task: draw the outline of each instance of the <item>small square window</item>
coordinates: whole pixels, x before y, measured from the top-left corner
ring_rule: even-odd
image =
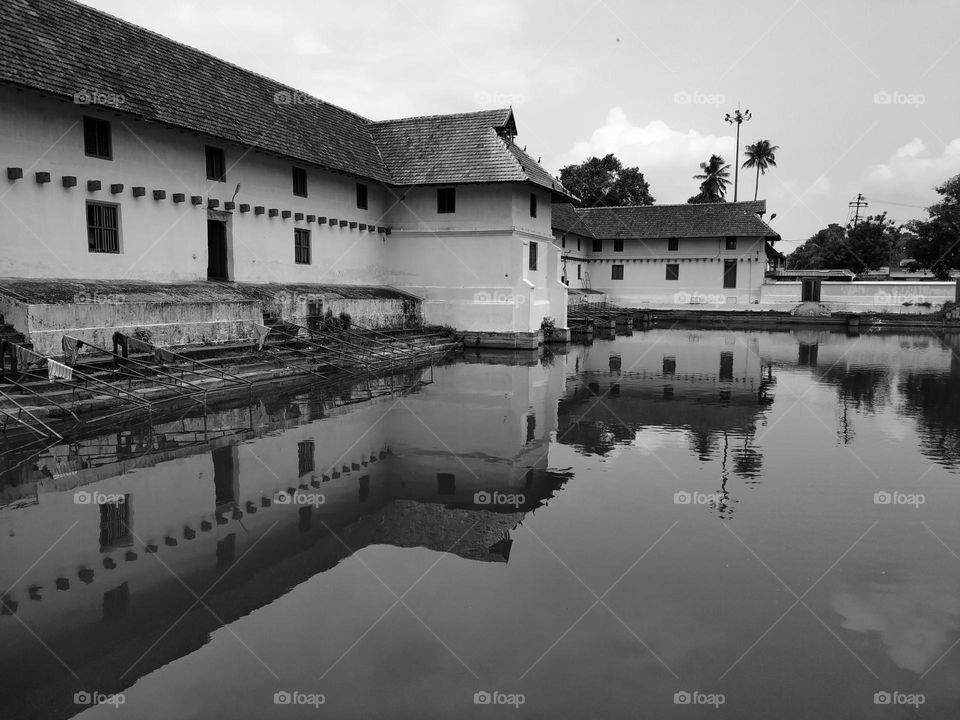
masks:
[[[679,280],[679,264],[666,264],[666,281],[675,281]]]
[[[537,218],[537,197],[535,193],[530,193],[530,218]]]
[[[205,146],[206,160],[206,167],[207,179],[222,182],[226,182],[225,171],[225,154],[224,149],[210,146]]]
[[[726,239],[726,250],[733,250],[737,249],[737,238],[734,236],[727,236]]]
[[[603,243],[602,239],[594,239],[592,245],[592,252],[603,252]]]
[[[623,252],[624,248],[624,243],[623,239],[614,239],[614,252]]]
[[[611,280],[624,280],[624,265],[620,264],[615,264],[610,267],[612,267],[612,271]]]
[[[368,186],[363,183],[356,183],[356,201],[358,209],[368,209]]]
[[[678,251],[679,247],[679,238],[668,238],[668,251]]]
[[[120,253],[119,230],[119,206],[112,204],[88,202],[86,207],[87,215],[88,251],[102,253]]]
[[[296,167],[292,167],[293,193],[295,196],[304,197],[308,197],[307,182],[307,174],[305,169]]]
[[[437,213],[454,213],[456,203],[455,188],[437,188]]]
[[[84,151],[87,156],[110,160],[112,159],[112,144],[111,127],[109,121],[85,116],[83,119]]]
[[[296,228],[295,231],[295,264],[311,264],[311,235],[309,230]]]
[[[538,243],[531,241],[529,244],[529,271],[536,271],[538,263]]]

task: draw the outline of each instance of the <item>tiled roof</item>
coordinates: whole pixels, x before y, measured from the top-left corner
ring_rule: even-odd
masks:
[[[780,238],[778,234],[756,215],[757,211],[765,210],[765,202],[746,202],[740,203],[688,204],[590,208],[578,209],[577,211],[597,238],[625,238],[658,239],[674,237],[720,237],[727,236]]]
[[[122,98],[122,103],[109,110],[217,138],[314,165],[395,185],[428,183],[531,182],[565,196],[563,189],[540,165],[497,133],[517,134],[512,111],[505,109],[454,115],[411,118],[374,123],[361,116],[200,51],[71,0],[1,0],[0,5],[0,81],[33,89],[65,99],[73,99],[80,93],[101,93]]]
[[[587,227],[585,219],[581,216],[571,203],[555,203],[551,205],[552,221],[552,228],[561,232],[568,233],[574,233],[589,238],[595,237],[589,227]]]
[[[370,129],[395,185],[415,185],[490,182],[529,182],[549,189],[562,196],[568,196],[561,184],[529,156],[503,135],[512,135],[516,132],[512,110],[499,109],[469,113],[406,118],[372,123]]]
[[[118,109],[150,121],[176,126],[334,169],[389,182],[389,176],[370,135],[366,118],[296,91],[287,86],[94,9],[67,0],[5,0],[0,5],[0,44],[4,49],[0,70],[0,80],[26,86],[71,99],[79,92],[97,92],[123,96]]]

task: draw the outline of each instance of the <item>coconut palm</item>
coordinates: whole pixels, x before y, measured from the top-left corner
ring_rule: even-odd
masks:
[[[775,152],[779,150],[779,146],[772,146],[768,140],[759,140],[753,144],[745,146],[745,155],[748,159],[740,166],[743,168],[751,168],[756,167],[757,173],[755,191],[755,201],[758,195],[759,176],[765,173],[768,167],[776,167]]]
[[[730,183],[729,179],[729,171],[730,165],[725,163],[724,159],[718,155],[712,155],[707,163],[699,163],[702,173],[692,177],[702,181],[700,187],[699,202],[723,202],[727,187]]]

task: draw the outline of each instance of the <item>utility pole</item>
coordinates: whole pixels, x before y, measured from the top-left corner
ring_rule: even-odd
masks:
[[[852,202],[848,203],[848,207],[855,208],[855,215],[854,226],[856,227],[858,223],[859,219],[859,213],[861,207],[867,208],[868,204],[862,194],[863,193],[858,193],[856,200]]]
[[[734,202],[737,202],[738,185],[739,153],[739,142],[740,126],[743,122],[748,121],[753,117],[749,109],[741,113],[738,103],[738,108],[734,114],[727,113],[725,116],[725,121],[731,124],[735,123],[737,127],[736,134],[736,148],[734,165],[735,169],[735,181]]]

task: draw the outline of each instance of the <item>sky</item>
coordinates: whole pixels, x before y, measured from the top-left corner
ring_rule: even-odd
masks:
[[[787,252],[830,222],[846,223],[857,192],[865,194],[869,213],[885,212],[899,223],[927,215],[923,209],[938,199],[933,187],[960,172],[960,0],[745,0],[726,2],[621,0],[437,2],[374,0],[170,0],[161,4],[120,0],[83,0],[87,4],[248,68],[375,120],[513,106],[518,127],[518,143],[555,175],[565,165],[610,152],[643,172],[658,204],[681,203],[698,191],[698,165],[715,152],[734,163],[736,129],[723,118],[739,106],[753,115],[741,128],[740,147],[763,138],[778,146],[777,165],[760,178],[759,191]],[[741,170],[738,197],[754,199],[756,171]]]

